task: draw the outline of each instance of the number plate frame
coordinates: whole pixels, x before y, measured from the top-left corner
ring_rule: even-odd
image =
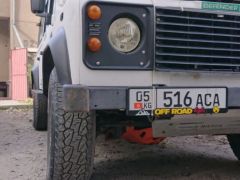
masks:
[[[130,88],[128,89],[127,110],[127,114],[131,116],[158,116],[181,115],[196,114],[219,113],[224,113],[228,112],[228,88],[226,87],[155,87],[157,88],[149,87],[139,87]],[[159,93],[160,92],[173,91],[177,91],[175,90],[182,91],[190,91],[191,97],[192,98],[193,97],[191,93],[194,91],[200,92],[198,94],[199,96],[199,94],[203,95],[208,93],[221,95],[222,96],[218,99],[222,99],[218,101],[221,101],[219,106],[214,106],[210,108],[204,107],[184,107],[186,106],[180,107],[160,107],[158,101],[160,100]],[[133,97],[134,95],[137,99],[136,91],[142,92],[142,95],[140,92],[139,96],[143,100],[138,102],[134,102]],[[149,95],[149,101],[144,101],[144,97],[147,100]],[[145,91],[145,96],[144,94]]]

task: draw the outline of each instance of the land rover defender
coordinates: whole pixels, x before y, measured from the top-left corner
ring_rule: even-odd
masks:
[[[227,135],[229,141],[235,155],[240,158],[240,31],[240,5],[238,0],[205,0],[201,1],[191,0],[88,0],[31,0],[32,12],[41,18],[38,50],[32,71],[34,106],[34,128],[38,130],[48,129],[48,156],[47,179],[59,180],[64,179],[90,179],[93,167],[95,140],[97,134],[107,132],[110,128],[114,134],[121,136],[128,127],[133,127],[137,130],[149,128],[153,139],[161,137],[207,134],[216,135]]]

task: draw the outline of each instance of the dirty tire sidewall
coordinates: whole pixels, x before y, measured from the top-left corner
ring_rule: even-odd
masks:
[[[62,94],[62,86],[58,82],[57,75],[55,69],[54,69],[50,76],[49,87],[48,124],[48,161],[47,180],[70,180],[74,179],[79,180],[89,180],[91,177],[93,168],[93,164],[95,145],[95,135],[96,131],[95,122],[95,112],[85,113],[87,112],[78,112],[72,113],[63,111]]]
[[[239,161],[240,159],[240,134],[229,134],[231,135],[227,135],[228,140],[231,148],[233,152],[238,159]]]
[[[47,97],[43,94],[33,94],[33,126],[35,130],[37,130],[42,131],[47,130]]]

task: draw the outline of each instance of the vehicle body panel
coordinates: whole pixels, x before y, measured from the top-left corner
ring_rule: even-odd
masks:
[[[169,72],[126,70],[90,70],[83,62],[83,53],[82,46],[83,41],[82,37],[83,31],[83,14],[81,14],[83,8],[86,8],[86,4],[93,1],[82,0],[84,1],[66,1],[64,5],[60,0],[56,2],[54,8],[54,12],[52,18],[52,24],[47,27],[40,45],[39,48],[39,52],[44,51],[48,45],[47,42],[55,33],[60,28],[64,28],[67,39],[67,45],[69,52],[70,65],[72,81],[73,84],[81,84],[89,86],[150,86],[153,84],[157,84],[171,86],[195,86],[197,81],[197,86],[210,86],[208,85],[235,87],[240,83],[240,74],[235,74],[228,72],[221,73],[215,72]],[[139,1],[121,1],[113,0],[115,1],[105,0],[104,2],[126,3],[131,4],[137,3],[165,7],[182,7],[183,9],[187,7],[192,8],[200,8],[201,4],[200,1],[191,2],[193,1],[163,0],[156,0],[152,1],[148,0],[139,2]],[[42,88],[42,71],[39,71],[40,83],[40,88]],[[61,22],[61,14],[63,14],[63,19]],[[41,55],[38,56],[41,63]]]

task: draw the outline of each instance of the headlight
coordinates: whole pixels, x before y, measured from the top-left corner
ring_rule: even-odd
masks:
[[[121,52],[127,53],[132,51],[135,49],[136,49],[140,42],[141,36],[140,30],[137,24],[132,20],[128,18],[120,18],[116,20],[111,24],[108,34],[109,41],[113,48]]]

